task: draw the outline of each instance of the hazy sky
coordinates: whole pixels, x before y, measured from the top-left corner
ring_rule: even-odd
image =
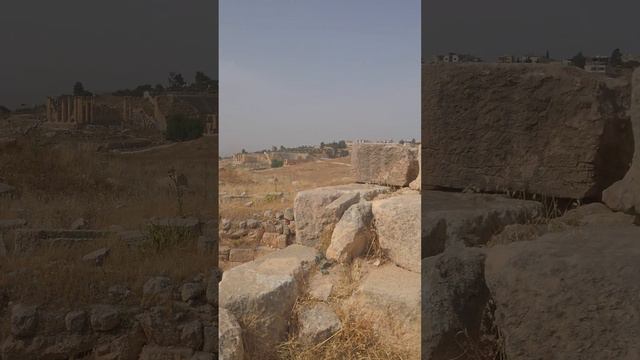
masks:
[[[482,0],[423,0],[423,38],[423,54],[427,59],[436,54],[450,52],[470,53],[491,60],[502,54],[525,54],[530,52],[542,55],[549,49],[551,57],[562,58],[571,57],[581,50],[586,55],[610,55],[614,48],[620,48],[622,52],[640,54],[640,25],[637,20],[640,13],[640,0],[613,0],[605,1],[597,0]]]
[[[217,77],[217,22],[218,0],[120,0],[98,1],[76,0],[3,0],[0,6],[0,104],[13,108],[22,103],[44,103],[46,96],[72,92],[74,81],[82,81],[87,89],[93,91],[112,90],[146,84],[166,83],[167,74],[172,71],[181,72],[190,82],[195,71],[201,70],[213,77]]]
[[[220,7],[220,146],[223,155],[243,149],[254,150],[282,145],[318,144],[323,141],[358,138],[420,138],[420,2],[416,0],[221,0]]]

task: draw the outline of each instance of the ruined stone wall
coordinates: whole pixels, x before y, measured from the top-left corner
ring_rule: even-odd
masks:
[[[48,97],[46,105],[46,122],[53,125],[69,127],[75,127],[92,122],[95,110],[94,107],[94,96],[72,96],[64,95],[56,98]]]

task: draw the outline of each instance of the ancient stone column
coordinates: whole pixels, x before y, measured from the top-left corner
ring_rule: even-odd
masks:
[[[66,122],[67,116],[67,108],[66,97],[62,97],[59,99],[60,103],[61,111],[61,115],[60,122]]]
[[[51,102],[51,98],[49,97],[47,97],[47,101],[46,116],[46,120],[47,122],[51,122],[52,106]]]
[[[634,211],[636,214],[640,214],[640,67],[634,71],[632,78],[632,95],[630,107],[630,114],[635,150],[630,168],[624,178],[614,184],[603,192],[602,199],[605,204],[610,208],[614,210],[628,212]]]

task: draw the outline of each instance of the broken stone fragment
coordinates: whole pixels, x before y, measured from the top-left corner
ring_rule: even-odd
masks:
[[[107,257],[109,256],[110,252],[110,248],[101,248],[87,254],[82,257],[82,261],[87,262],[85,263],[93,264],[97,266],[102,266]]]
[[[371,223],[373,218],[373,214],[371,208],[371,202],[361,202],[351,206],[343,215],[334,228],[331,238],[331,242],[326,252],[327,258],[338,261],[342,263],[350,263],[352,259],[357,257],[364,253],[373,239],[375,235],[371,228]]]
[[[95,305],[91,310],[90,320],[91,326],[94,331],[104,332],[112,330],[117,327],[120,323],[120,313],[116,307],[109,305]]]
[[[38,315],[36,306],[22,304],[18,304],[11,307],[11,333],[17,337],[26,337],[33,336],[36,331],[38,323]]]
[[[302,310],[298,316],[299,328],[298,339],[301,343],[309,345],[315,345],[325,340],[341,329],[341,322],[333,309],[326,304],[322,303],[312,305],[311,307]]]

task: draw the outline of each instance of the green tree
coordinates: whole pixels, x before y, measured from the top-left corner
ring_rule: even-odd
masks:
[[[166,139],[172,141],[183,141],[195,139],[201,137],[204,133],[204,124],[200,119],[194,118],[190,118],[182,114],[178,113],[170,116],[167,122]]]
[[[284,164],[285,163],[281,160],[277,159],[272,159],[271,163],[271,167],[274,168],[282,167]]]
[[[586,59],[582,52],[580,51],[579,53],[574,56],[571,60],[574,66],[584,69],[584,68],[586,64]]]
[[[85,91],[84,85],[80,82],[79,81],[75,83],[73,87],[73,94],[76,96],[88,96],[92,95],[91,93],[86,90]]]
[[[622,54],[619,48],[615,48],[617,49],[614,49],[610,57],[609,62],[610,65],[616,67],[622,65]]]
[[[172,72],[170,72],[168,78],[169,88],[173,90],[178,90],[182,89],[186,86],[186,82],[183,77],[180,73]]]
[[[214,90],[217,86],[216,82],[213,80],[202,71],[197,71],[195,74],[194,85],[193,83],[193,88],[198,91],[210,91]]]

